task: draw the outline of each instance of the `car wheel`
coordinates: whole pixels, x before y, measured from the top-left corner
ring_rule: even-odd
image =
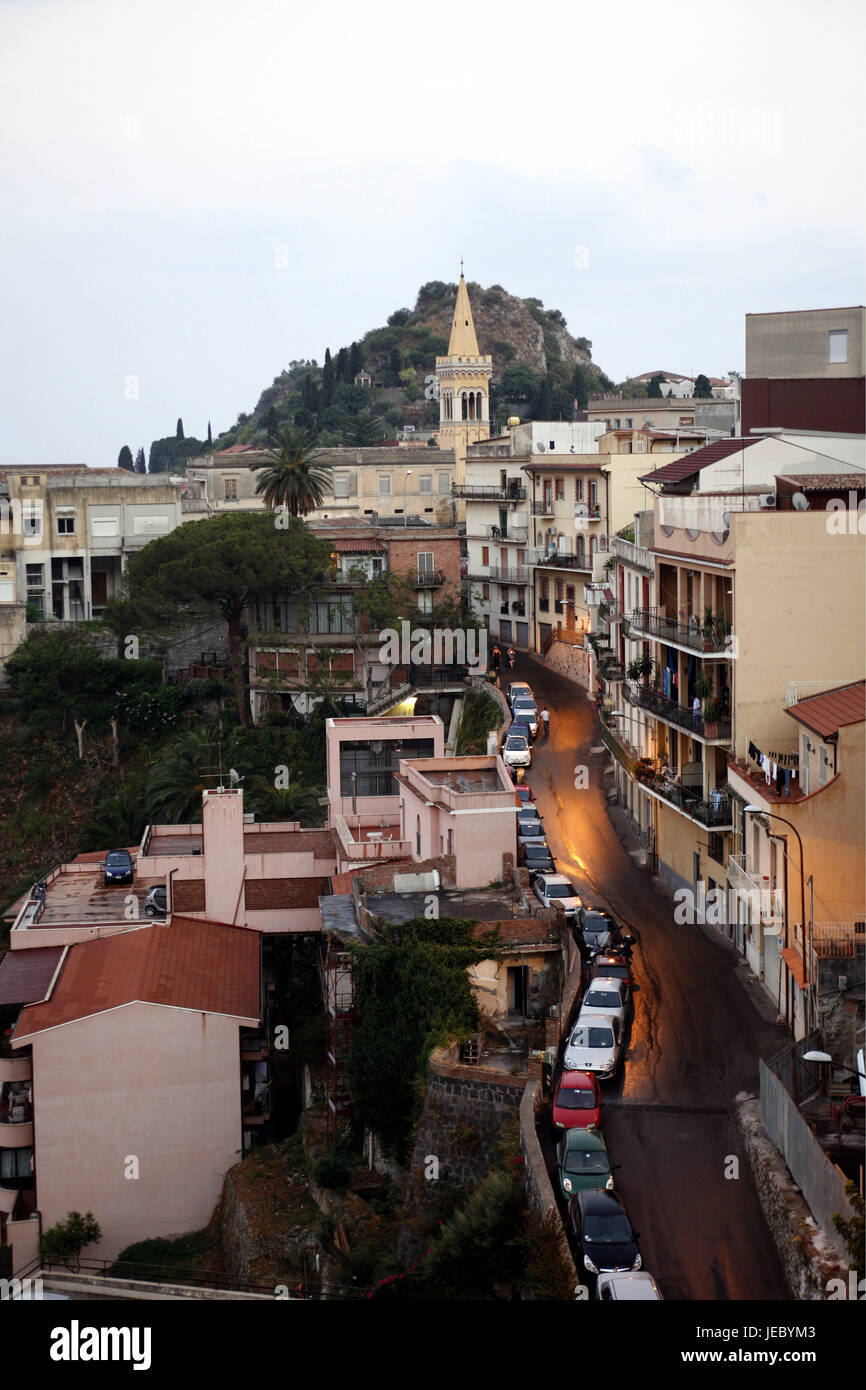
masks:
[[[145,913],[148,917],[153,918],[156,914],[156,909],[152,905],[148,904],[145,908]]]

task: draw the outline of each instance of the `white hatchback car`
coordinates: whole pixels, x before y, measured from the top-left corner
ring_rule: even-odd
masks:
[[[540,874],[533,884],[533,891],[544,907],[551,907],[555,904],[561,905],[567,918],[575,921],[581,905],[580,898],[571,882],[562,874]]]
[[[621,1033],[624,1030],[626,1015],[629,1001],[628,988],[624,981],[614,978],[597,977],[592,980],[581,1003],[580,1014],[614,1016],[619,1020]]]
[[[531,688],[527,682],[512,682],[507,689],[506,696],[509,706],[513,708],[514,703],[516,699],[523,699],[534,701],[534,696]]]
[[[630,1271],[626,1272],[603,1273],[598,1276],[596,1288],[596,1298],[602,1301],[664,1301],[660,1290],[653,1276],[647,1271]]]
[[[531,751],[527,737],[520,734],[508,734],[502,744],[501,755],[506,766],[527,767],[531,766]]]
[[[562,1064],[566,1070],[582,1070],[596,1074],[600,1080],[612,1079],[619,1065],[622,1042],[622,1025],[616,1015],[593,1014],[585,1015],[582,1009],[565,1048]]]

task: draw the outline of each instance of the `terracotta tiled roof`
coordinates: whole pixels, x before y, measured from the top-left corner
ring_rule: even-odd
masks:
[[[349,538],[337,538],[330,536],[324,537],[330,540],[335,550],[340,554],[361,553],[384,553],[387,548],[384,540],[374,536],[364,539],[355,537]]]
[[[23,1005],[44,999],[64,949],[63,945],[14,950],[7,953],[0,965],[0,1005]]]
[[[738,437],[719,440],[703,448],[694,451],[641,477],[640,482],[674,483],[681,481],[713,463],[762,441],[760,436],[754,437]]]
[[[778,474],[778,478],[790,484],[802,492],[821,492],[841,490],[851,490],[862,491],[866,486],[866,471],[842,473],[806,475],[788,474],[790,475]]]
[[[866,717],[866,681],[860,681],[806,698],[786,708],[785,712],[824,739],[837,732],[839,728],[864,721]]]
[[[17,1040],[137,1001],[166,1006],[255,1020],[260,1017],[259,933],[253,930],[175,915],[168,926],[162,923],[71,946],[49,1001],[23,1008],[14,1036]]]

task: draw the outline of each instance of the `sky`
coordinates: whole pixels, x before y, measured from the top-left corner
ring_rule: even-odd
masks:
[[[863,128],[866,7],[858,0],[733,0],[721,7],[543,0],[532,8],[508,0],[457,7],[249,0],[0,0],[0,464],[115,463],[122,444],[135,449],[174,431],[179,415],[189,436],[225,431],[293,359],[322,357],[381,324],[428,280],[456,281],[462,256],[468,279],[538,299],[564,313],[571,333],[591,339],[593,359],[615,380],[656,368],[710,376],[743,369],[745,313],[863,304]]]

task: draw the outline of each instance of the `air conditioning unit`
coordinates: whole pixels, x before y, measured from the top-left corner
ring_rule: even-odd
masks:
[[[777,498],[775,493],[759,494],[759,503],[761,508],[768,509],[774,509],[777,504]]]

